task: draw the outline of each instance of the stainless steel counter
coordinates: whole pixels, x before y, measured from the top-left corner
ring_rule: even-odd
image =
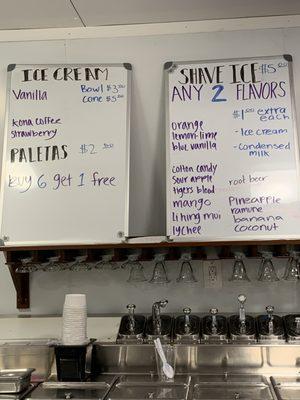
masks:
[[[6,341],[0,345],[0,369],[5,369],[36,368],[32,375],[33,380],[37,382],[45,380],[50,375],[52,366],[54,361],[54,349],[47,344],[48,340],[31,340],[23,341],[12,340],[10,341]]]
[[[227,399],[270,400],[274,399],[285,400],[295,399],[300,400],[300,346],[288,344],[253,344],[249,345],[235,344],[193,344],[175,345],[176,353],[176,376],[174,385],[158,382],[154,375],[156,370],[154,347],[150,345],[115,345],[98,343],[95,348],[95,368],[103,374],[116,374],[116,383],[109,392],[107,399],[123,399],[160,398],[218,400]]]
[[[284,344],[268,344],[264,345],[260,344],[242,345],[244,344],[193,344],[175,345],[176,371],[177,374],[211,374],[238,373],[268,375],[279,374],[283,375],[296,374],[300,371],[300,345]],[[131,373],[148,373],[156,370],[154,345],[121,345],[100,343],[96,343],[95,350],[94,368],[100,373],[128,374]]]
[[[99,377],[96,382],[74,383],[59,383],[48,385],[46,383],[42,384],[34,391],[30,395],[26,396],[26,400],[67,399],[103,399],[108,400],[125,399],[129,400],[152,399],[205,400],[224,400],[230,399],[259,400],[281,400],[291,399],[285,395],[293,393],[293,399],[300,399],[300,388],[296,384],[292,387],[281,387],[273,386],[271,380],[267,376],[251,374],[197,375],[176,375],[173,382],[166,382],[158,380],[157,376],[148,374],[128,375],[108,375],[104,374]]]
[[[215,400],[231,399],[266,400],[300,400],[300,346],[288,344],[253,344],[249,345],[235,344],[178,344],[174,345],[176,357],[176,374],[174,382],[165,382],[159,381],[156,372],[155,354],[153,345],[115,344],[96,343],[94,352],[93,369],[97,373],[91,382],[61,383],[55,381],[55,363],[52,363],[52,378],[48,380],[24,398],[29,400],[54,399],[113,399],[141,399],[150,398],[154,399]],[[51,361],[45,351],[35,358],[29,357],[30,366],[45,365]],[[14,361],[21,360],[24,366],[28,349],[22,355],[22,349],[18,348],[19,353],[14,355]],[[49,372],[51,365],[46,365]],[[19,365],[13,365],[14,369]]]

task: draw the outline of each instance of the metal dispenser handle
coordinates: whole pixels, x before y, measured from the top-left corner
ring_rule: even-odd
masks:
[[[239,310],[240,329],[240,333],[243,334],[247,333],[246,332],[246,320],[245,305],[244,307],[247,298],[246,297],[244,294],[240,294],[239,296],[238,294]]]
[[[269,305],[269,306],[266,307],[266,311],[268,316],[268,329],[269,335],[273,335],[274,331],[274,322],[273,324],[274,316],[273,317],[274,310],[274,306]]]
[[[184,328],[185,334],[189,334],[190,333],[191,325],[190,320],[191,308],[187,307],[185,308],[183,308],[183,312],[185,316],[185,321]]]
[[[215,335],[217,334],[217,319],[218,309],[216,308],[212,308],[211,310],[210,308],[210,312],[212,319],[212,334]]]
[[[168,303],[168,300],[166,299],[154,303],[152,307],[152,312],[153,324],[154,332],[158,335],[162,334],[161,333],[161,324],[160,309],[166,307]]]
[[[154,303],[153,306],[155,309],[160,310],[160,308],[165,308],[167,306],[168,302],[168,301],[166,298],[165,300],[161,300]]]
[[[136,305],[132,304],[128,304],[127,306],[129,322],[129,329],[131,334],[134,334],[135,328],[135,318],[134,316]]]

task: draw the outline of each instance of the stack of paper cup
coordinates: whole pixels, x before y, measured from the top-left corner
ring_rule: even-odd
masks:
[[[65,297],[65,301],[63,311],[63,326],[62,339],[63,345],[81,345],[87,343],[87,309],[86,296],[83,294],[67,294]]]

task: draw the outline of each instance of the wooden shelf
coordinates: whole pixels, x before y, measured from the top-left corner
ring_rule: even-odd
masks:
[[[191,248],[193,259],[200,260],[206,258],[206,252],[205,248],[218,247],[218,257],[221,259],[228,259],[233,258],[234,248],[237,247],[241,248],[247,257],[257,258],[260,257],[258,246],[270,246],[275,257],[286,257],[288,254],[289,246],[300,247],[300,240],[274,240],[262,241],[253,240],[249,241],[244,241],[200,242],[184,242],[164,241],[153,243],[148,242],[140,243],[125,242],[120,244],[99,244],[65,245],[35,246],[4,246],[0,247],[0,251],[4,252],[16,291],[17,302],[17,309],[28,309],[30,305],[29,273],[20,273],[16,272],[17,268],[21,265],[21,258],[32,257],[34,263],[44,263],[49,257],[58,256],[61,263],[70,262],[77,256],[81,254],[86,254],[88,261],[97,261],[106,250],[113,250],[114,255],[113,260],[118,262],[126,260],[129,252],[135,249],[141,249],[140,260],[143,261],[153,260],[154,253],[159,249],[165,249],[166,251],[168,260],[179,260],[183,248]]]
[[[183,247],[209,247],[232,246],[243,246],[254,245],[258,246],[279,245],[300,245],[300,239],[294,240],[285,240],[268,240],[260,241],[256,240],[236,241],[216,241],[204,242],[200,241],[182,242],[167,241],[155,243],[133,243],[129,242],[101,244],[89,244],[59,245],[15,246],[0,246],[0,251],[6,252],[13,251],[21,251],[44,250],[57,250],[61,249],[65,250],[78,249],[76,250],[87,249],[109,249],[118,248],[122,249],[139,248],[150,248]]]
[[[8,251],[5,254],[7,264],[14,284],[16,292],[16,307],[19,309],[28,309],[30,306],[30,300],[29,277],[29,273],[17,273],[16,270],[18,266],[16,255],[12,252]]]

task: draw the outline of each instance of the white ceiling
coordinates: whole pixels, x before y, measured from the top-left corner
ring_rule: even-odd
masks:
[[[72,27],[83,26],[77,14],[69,0],[0,0],[0,30],[9,29],[43,28]]]
[[[177,0],[0,0],[0,30],[11,29],[44,28],[91,26],[164,22],[202,20],[262,16],[287,15],[300,14],[300,0]]]
[[[182,21],[230,18],[255,16],[300,14],[300,0],[190,0],[72,0],[75,6],[87,26],[142,23]]]

